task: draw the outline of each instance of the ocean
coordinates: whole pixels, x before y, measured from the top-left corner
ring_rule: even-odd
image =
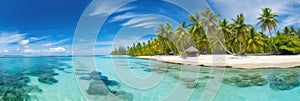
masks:
[[[1,57],[0,60],[1,75],[0,80],[0,101],[19,101],[23,100],[34,101],[95,101],[116,100],[131,101],[158,101],[162,100],[173,101],[198,101],[205,98],[211,99],[215,101],[293,101],[300,99],[300,82],[299,68],[277,69],[244,69],[222,68],[213,67],[187,66],[165,63],[151,60],[147,60],[126,56],[119,56],[71,57]],[[217,69],[224,71],[221,78],[212,70]],[[215,80],[216,85],[208,85],[210,80]],[[221,82],[221,86],[216,84]],[[102,91],[97,91],[100,87]]]

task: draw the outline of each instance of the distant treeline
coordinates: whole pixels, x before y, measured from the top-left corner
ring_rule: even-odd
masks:
[[[278,20],[277,19],[278,15],[275,13],[273,13],[271,8],[263,8],[261,13],[258,17],[257,28],[252,25],[245,23],[245,18],[243,14],[236,15],[236,18],[231,18],[232,22],[233,23],[229,23],[227,19],[220,19],[220,14],[213,14],[209,7],[201,12],[197,12],[193,15],[189,15],[189,19],[192,24],[186,24],[186,22],[182,22],[182,24],[177,25],[176,30],[173,29],[171,24],[167,23],[164,25],[159,25],[156,32],[157,36],[155,39],[151,39],[147,42],[139,43],[135,43],[130,47],[120,47],[111,52],[111,55],[129,55],[133,56],[150,55],[157,55],[168,54],[173,53],[179,55],[185,54],[184,50],[191,46],[196,47],[199,51],[200,54],[204,54],[217,53],[211,50],[219,50],[224,51],[228,54],[243,54],[247,53],[252,54],[300,54],[300,29],[295,30],[294,26],[287,26],[283,28],[283,31],[279,31],[277,27]],[[276,35],[272,34],[272,32],[276,32]]]

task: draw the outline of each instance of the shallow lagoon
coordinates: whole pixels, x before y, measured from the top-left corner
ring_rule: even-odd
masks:
[[[18,99],[50,101],[59,100],[63,101],[68,100],[76,101],[87,100],[95,100],[106,99],[98,95],[89,95],[86,91],[91,81],[92,80],[81,80],[77,78],[86,75],[95,69],[95,68],[87,68],[92,66],[89,59],[95,59],[97,70],[110,79],[119,82],[120,86],[109,86],[110,90],[118,91],[122,90],[133,95],[133,99],[137,101],[141,100],[146,101],[152,101],[163,100],[167,98],[171,100],[186,100],[186,96],[191,95],[186,92],[194,91],[189,98],[190,101],[198,101],[201,97],[206,85],[207,81],[215,78],[211,73],[211,68],[207,67],[179,66],[181,65],[170,64],[148,60],[137,59],[130,57],[119,57],[99,56],[94,58],[88,57],[76,57],[76,60],[83,60],[73,62],[71,57],[34,57],[0,58],[1,76],[1,100],[13,100]],[[299,68],[281,69],[259,69],[247,70],[226,68],[223,82],[214,99],[216,101],[254,100],[265,101],[265,100],[278,101],[284,100],[287,101],[292,101],[300,99],[299,74]],[[121,71],[130,70],[133,75],[145,81],[145,82],[130,81],[130,79],[119,78],[121,72],[115,72],[116,70]],[[160,78],[163,77],[155,86],[142,89],[134,87],[134,84],[149,84],[152,80],[146,78],[151,76]],[[199,72],[190,72],[193,70],[185,69],[181,73],[181,68],[199,68]],[[81,67],[72,67],[72,63],[79,63]],[[190,77],[180,76],[182,73],[191,75]],[[7,80],[11,82],[3,82]],[[77,79],[79,83],[76,82]]]

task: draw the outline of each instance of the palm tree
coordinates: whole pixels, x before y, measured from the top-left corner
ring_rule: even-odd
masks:
[[[171,24],[170,23],[166,23],[165,31],[166,30],[165,36],[167,39],[166,40],[168,41],[165,41],[169,48],[173,53],[178,53],[178,52],[174,44],[176,43],[176,38],[177,38],[175,34],[174,29],[173,29]]]
[[[259,25],[260,25],[261,31],[264,32],[268,30],[269,32],[269,34],[271,38],[272,43],[277,53],[279,52],[278,48],[276,46],[273,42],[274,42],[272,37],[272,33],[271,33],[273,29],[276,30],[278,21],[278,20],[275,18],[279,16],[275,13],[272,13],[272,9],[270,8],[263,8],[262,11],[264,13],[260,14],[260,17],[258,18],[256,18],[260,21],[256,24]]]
[[[201,24],[200,19],[201,19],[199,13],[197,12],[193,15],[189,15],[189,20],[193,23],[188,26],[191,26],[191,29],[189,29],[190,36],[193,41],[193,43],[197,43],[197,41],[199,41],[205,37],[200,37],[204,35],[202,34],[206,34],[205,33]],[[195,46],[199,49],[200,49],[202,48],[198,45]]]
[[[288,27],[286,25],[283,30],[284,35],[289,35],[290,32]]]
[[[178,39],[176,43],[179,45],[180,45],[181,49],[181,52],[185,53],[183,52],[185,48],[184,46],[187,44],[188,36],[189,33],[183,28],[185,27],[184,23],[179,25],[176,27],[176,36],[177,34],[179,38]],[[178,49],[180,49],[179,47]]]
[[[222,30],[224,35],[225,41],[227,48],[230,48],[232,50],[230,51],[234,53],[234,49],[232,48],[234,48],[232,44],[230,44],[230,41],[232,41],[232,38],[235,38],[231,32],[231,27],[228,23],[227,19],[223,19],[223,20],[219,22],[219,24]]]
[[[251,52],[254,53],[255,53],[259,50],[261,52],[263,52],[264,43],[263,38],[260,34],[256,32],[254,27],[252,26],[250,29],[249,34],[249,38],[247,40],[247,45],[246,49]]]
[[[219,34],[222,33],[222,30],[220,30],[220,27],[216,24],[221,21],[220,20],[219,18],[220,14],[213,14],[213,13],[209,7],[206,8],[206,9],[201,12],[201,14],[203,18],[201,18],[202,25],[206,31],[206,32],[208,35],[212,35],[212,37],[209,38],[212,38],[213,37],[213,39],[209,41],[217,41],[216,43],[218,43],[215,45],[219,45],[221,46],[220,48],[224,49],[226,52],[232,54],[231,52],[227,50],[226,46],[224,45],[224,41],[226,40],[222,40],[219,38],[223,38],[223,34]],[[211,43],[215,43],[215,42],[211,42]]]
[[[292,35],[296,35],[296,32],[293,26],[290,26],[289,30],[289,34]]]
[[[169,50],[167,45],[166,44],[168,40],[166,32],[166,29],[164,25],[162,24],[161,23],[157,29],[157,33],[156,31],[157,34],[157,38],[158,36],[157,41],[159,46],[159,50],[162,52],[164,53],[162,54],[167,54],[165,53],[169,51],[167,50]]]
[[[245,19],[243,14],[240,14],[236,16],[238,17],[235,19],[232,18],[233,23],[232,26],[232,30],[235,34],[237,39],[238,39],[240,45],[239,46],[239,53],[241,54],[243,50],[242,49],[242,45],[243,47],[242,43],[246,41],[248,31],[247,33],[247,29],[249,28],[249,25],[244,23],[244,21]]]

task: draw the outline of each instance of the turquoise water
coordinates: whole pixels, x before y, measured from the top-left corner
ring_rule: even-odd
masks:
[[[96,57],[20,57],[0,58],[1,77],[0,78],[0,100],[7,101],[23,100],[42,101],[69,101],[102,100],[119,100],[150,101],[166,100],[177,101],[189,100],[190,101],[197,101],[202,98],[205,90],[210,91],[212,90],[206,89],[208,80],[213,80],[218,78],[215,73],[211,73],[212,69],[209,67],[185,66],[165,63],[155,61],[138,59],[130,57],[120,57],[98,56]],[[249,70],[226,68],[217,68],[215,69],[225,70],[223,82],[219,88],[215,91],[216,95],[214,98],[215,101],[270,101],[294,101],[300,99],[300,89],[299,80],[300,82],[299,68],[281,69],[257,69]],[[89,87],[92,81],[98,81],[89,77],[92,71],[96,71],[101,73],[102,82],[104,77],[108,78],[104,85],[108,87],[108,94],[103,95],[97,94],[91,94]]]

